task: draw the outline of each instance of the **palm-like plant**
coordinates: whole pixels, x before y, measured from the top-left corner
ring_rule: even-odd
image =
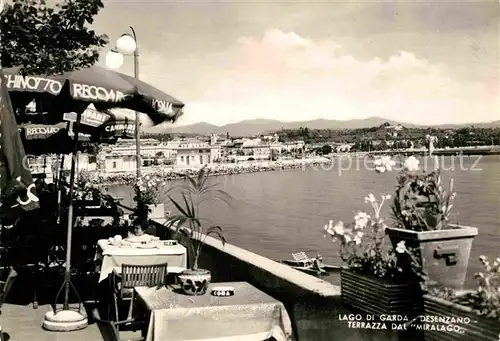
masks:
[[[226,241],[223,235],[223,231],[221,227],[213,224],[207,219],[200,217],[200,210],[201,206],[205,201],[213,199],[220,200],[230,206],[232,198],[229,194],[222,190],[216,188],[219,184],[207,184],[208,174],[205,166],[200,171],[196,177],[186,176],[187,183],[173,188],[180,189],[182,196],[182,200],[175,200],[171,195],[167,196],[180,213],[170,217],[165,225],[169,228],[174,228],[176,232],[185,235],[189,240],[189,246],[194,256],[194,261],[192,265],[192,270],[198,270],[198,261],[206,236],[211,235],[220,239],[224,245]]]

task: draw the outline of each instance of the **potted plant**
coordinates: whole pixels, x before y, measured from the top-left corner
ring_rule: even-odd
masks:
[[[439,168],[428,173],[420,167],[420,161],[412,156],[404,161],[403,168],[398,175],[395,195],[391,207],[395,225],[386,229],[394,248],[401,241],[405,241],[407,247],[415,250],[418,261],[429,282],[450,287],[461,288],[465,280],[473,239],[478,233],[477,228],[449,224],[450,214],[456,194],[453,179],[450,180],[448,190],[444,187]],[[379,172],[390,171],[394,165],[393,161],[386,157],[376,160],[375,170]]]
[[[205,238],[209,235],[215,236],[221,240],[224,246],[226,241],[221,227],[213,224],[200,216],[200,209],[203,203],[208,200],[215,199],[220,200],[228,205],[232,199],[231,196],[224,191],[216,188],[216,184],[208,184],[208,175],[205,166],[199,172],[197,177],[186,175],[186,184],[180,186],[180,190],[182,199],[178,201],[169,195],[168,197],[179,213],[171,215],[167,221],[166,227],[175,229],[176,233],[179,233],[186,237],[192,257],[191,268],[184,271],[178,276],[184,292],[189,295],[203,295],[206,291],[211,280],[211,272],[206,269],[198,269],[199,259]]]
[[[140,220],[145,221],[149,219],[158,219],[165,218],[165,211],[164,204],[160,202],[160,195],[161,189],[166,183],[157,175],[144,175],[138,179],[135,185],[135,195],[134,199],[137,203],[137,207],[135,216],[139,216]]]
[[[480,257],[485,271],[475,275],[478,285],[476,290],[468,292],[458,292],[448,288],[435,289],[424,296],[425,315],[435,317],[442,320],[443,328],[432,328],[423,322],[422,326],[425,331],[425,340],[443,341],[452,339],[458,341],[497,341],[500,336],[500,256],[491,264],[485,256]]]
[[[348,267],[341,271],[341,294],[343,303],[375,316],[386,315],[415,316],[420,310],[420,293],[417,281],[411,281],[408,276],[414,274],[410,270],[406,271],[398,265],[398,261],[394,250],[386,240],[385,230],[387,227],[380,215],[384,202],[390,199],[390,195],[383,196],[380,204],[372,193],[365,198],[365,203],[370,203],[375,214],[371,216],[364,212],[358,212],[352,224],[346,225],[341,221],[335,224],[331,220],[324,228],[326,236],[330,236],[334,242],[340,242],[340,256]]]
[[[91,207],[100,206],[101,202],[100,197],[100,191],[98,187],[92,185],[90,181],[80,180],[77,185],[77,188],[75,192],[75,201],[78,206],[85,207]]]

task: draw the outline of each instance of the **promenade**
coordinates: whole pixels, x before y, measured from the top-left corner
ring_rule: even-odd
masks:
[[[444,148],[438,148],[434,149],[433,154],[438,156],[455,155],[500,155],[500,146],[474,146],[466,147]],[[376,151],[356,153],[359,155],[424,155],[428,154],[428,148],[420,148],[418,149],[406,149],[390,150]]]
[[[332,158],[318,157],[312,158],[288,160],[253,162],[227,163],[217,163],[202,165],[207,167],[209,176],[232,175],[250,173],[287,170],[315,166],[313,165],[327,164],[332,162]],[[143,174],[149,174],[158,176],[165,180],[172,180],[181,179],[187,176],[196,175],[202,166],[195,167],[173,166],[162,166],[142,167]],[[135,169],[134,171],[114,172],[89,172],[89,181],[97,185],[123,184],[135,180]]]
[[[174,165],[168,166],[151,166],[142,168],[142,173],[158,176],[166,181],[171,180],[182,179],[188,176],[196,175],[202,166],[206,166],[210,176],[232,175],[250,173],[288,170],[330,164],[340,159],[351,158],[373,157],[387,155],[394,156],[401,155],[406,156],[410,155],[421,156],[428,155],[428,149],[422,148],[420,149],[413,149],[391,150],[364,152],[333,153],[325,157],[319,156],[301,159],[297,159],[270,161],[246,161],[234,163],[214,163],[202,165],[196,165],[191,167]],[[135,180],[135,168],[134,170],[118,171],[109,172],[95,171],[89,172],[89,181],[96,185],[116,185],[129,183]],[[463,147],[457,148],[435,149],[432,155],[439,156],[472,155],[500,155],[500,146],[478,146],[476,147]]]

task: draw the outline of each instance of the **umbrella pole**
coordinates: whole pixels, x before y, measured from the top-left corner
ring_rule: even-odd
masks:
[[[55,299],[54,309],[60,294],[64,288],[64,302],[62,311],[56,312],[56,310],[50,311],[45,315],[44,328],[53,331],[71,331],[83,329],[88,326],[88,321],[87,317],[81,314],[81,300],[76,289],[71,281],[71,260],[72,242],[73,220],[73,197],[75,177],[76,160],[78,148],[78,137],[81,115],[78,114],[74,132],[74,146],[72,155],[70,176],[69,203],[68,212],[67,235],[65,277],[64,282],[59,291]],[[69,309],[69,299],[70,289],[72,287],[78,299],[79,306],[77,311],[73,311]]]
[[[57,225],[59,226],[61,219],[61,212],[62,192],[62,188],[63,184],[62,179],[64,164],[65,159],[65,155],[63,153],[61,156],[60,167],[58,170],[58,181],[57,185],[58,189],[58,216]]]
[[[74,147],[72,155],[70,175],[70,184],[68,200],[69,200],[68,215],[67,238],[66,260],[65,279],[65,285],[64,304],[63,309],[68,311],[69,307],[69,296],[71,281],[71,259],[72,241],[73,219],[73,199],[75,178],[76,164],[76,158],[78,155],[77,149],[78,147],[78,137],[80,121],[81,115],[78,115],[77,121],[75,125],[75,128],[74,132],[75,136],[74,141]]]

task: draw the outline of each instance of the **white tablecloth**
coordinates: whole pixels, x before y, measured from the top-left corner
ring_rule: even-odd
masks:
[[[283,304],[260,290],[245,282],[234,282],[230,283],[211,283],[207,292],[201,296],[189,296],[181,294],[164,287],[160,288],[153,288],[139,287],[135,288],[139,298],[151,313],[149,325],[145,341],[231,341],[235,340],[250,341],[259,341],[266,340],[272,337],[279,341],[290,341],[292,337],[292,327],[290,318]],[[210,294],[211,288],[217,286],[234,286],[234,296],[228,297],[215,297]]]
[[[181,245],[167,246],[160,243],[154,248],[143,249],[131,246],[123,247],[110,245],[107,240],[99,240],[95,259],[102,261],[100,272],[99,282],[105,280],[114,269],[121,268],[122,264],[143,265],[153,265],[157,264],[168,263],[169,272],[179,272],[179,269],[187,269],[187,249]]]

